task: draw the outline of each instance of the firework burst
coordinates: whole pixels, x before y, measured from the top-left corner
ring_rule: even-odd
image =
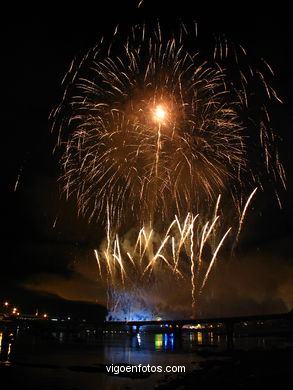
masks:
[[[258,187],[262,188],[264,180],[260,180],[263,172],[268,173],[267,177],[285,182],[285,175],[275,147],[276,137],[271,129],[269,117],[262,100],[280,98],[265,80],[264,72],[248,66],[242,68],[238,65],[246,54],[243,48],[230,47],[226,38],[217,40],[212,55],[204,57],[198,49],[196,33],[191,45],[190,36],[183,24],[177,36],[163,37],[159,25],[154,29],[147,30],[145,26],[136,26],[124,41],[116,32],[109,46],[104,41],[88,51],[80,61],[74,59],[65,78],[66,87],[62,101],[52,114],[54,129],[58,129],[58,145],[62,147],[63,189],[67,196],[76,195],[79,213],[93,220],[104,223],[107,230],[107,247],[100,253],[95,251],[100,274],[107,274],[111,283],[124,285],[131,275],[142,280],[162,267],[177,277],[185,278],[187,267],[189,270],[193,304],[196,295],[204,286],[219,250],[233,225],[234,237],[237,242],[248,206]],[[118,231],[127,225],[141,227],[132,251],[125,251],[121,246]],[[229,204],[230,213],[221,212],[222,228],[215,229],[219,216],[219,193],[226,208]],[[155,250],[153,231],[157,227],[161,232],[161,241]],[[208,241],[214,245],[204,268],[203,261]],[[263,98],[258,101],[251,92],[255,87]],[[263,67],[271,74],[273,70],[262,60]],[[254,104],[254,116],[251,115],[250,104]],[[178,233],[172,235],[175,225]],[[184,256],[189,258],[183,265]],[[193,48],[187,49],[186,42]],[[196,225],[197,218],[202,221]]]
[[[207,204],[214,202],[219,193],[230,194],[236,204],[243,195],[243,176],[246,184],[258,181],[258,172],[253,172],[248,164],[248,145],[255,136],[255,126],[247,126],[243,119],[244,108],[248,103],[248,76],[239,71],[238,84],[228,78],[226,73],[216,61],[202,60],[198,52],[192,54],[183,47],[182,38],[162,39],[159,28],[150,36],[143,27],[137,27],[124,44],[115,42],[106,52],[102,45],[90,50],[81,62],[74,61],[67,76],[69,80],[62,104],[57,109],[53,117],[62,119],[61,124],[60,143],[66,145],[62,161],[64,190],[68,196],[75,192],[80,214],[106,223],[106,207],[110,207],[111,226],[118,226],[131,216],[143,223],[153,222],[156,213],[162,219],[167,221],[175,215],[186,216],[187,212],[197,212],[207,209]],[[260,150],[265,156],[266,169],[275,172],[277,156],[271,149],[272,133],[262,120],[258,129]],[[214,52],[215,59],[224,56],[223,47]],[[259,71],[258,75],[268,93],[272,94]]]

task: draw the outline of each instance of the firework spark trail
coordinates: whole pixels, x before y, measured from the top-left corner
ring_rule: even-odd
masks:
[[[180,237],[176,255],[176,259],[174,259],[174,263],[176,264],[176,270],[178,267],[180,256],[180,254],[182,246],[186,243],[189,234],[191,236],[190,243],[190,255],[191,267],[192,293],[193,297],[194,295],[194,259],[193,248],[194,244],[193,240],[194,236],[194,224],[195,220],[200,216],[198,215],[194,216],[194,217],[189,213],[185,219],[183,226],[183,228],[181,228],[180,223],[177,216],[175,216],[175,219],[177,223],[178,228],[180,232]]]
[[[191,281],[192,289],[191,287],[192,293],[192,307],[193,309],[195,305],[196,295],[196,291],[195,276],[195,272],[194,267],[195,269],[194,250],[194,232],[193,221],[192,224],[191,228],[190,247],[190,260],[191,266],[190,264],[191,277]]]
[[[212,232],[217,221],[219,217],[220,216],[215,216],[214,219],[209,228],[208,229],[209,223],[208,221],[204,226],[201,236],[200,243],[198,258],[198,275],[200,274],[202,263],[202,255],[205,243],[210,236],[211,232]]]
[[[243,211],[240,217],[239,221],[239,225],[237,233],[232,247],[232,251],[237,244],[242,228],[242,227],[247,210],[250,203],[258,188],[256,187],[252,192],[248,198],[243,210]]]
[[[119,285],[121,290],[141,286],[148,283],[152,274],[154,278],[167,273],[176,275],[176,278],[182,279],[190,282],[191,286],[192,307],[194,308],[199,295],[202,291],[213,266],[219,251],[231,229],[230,227],[219,240],[214,247],[209,250],[211,258],[206,269],[202,263],[202,254],[204,249],[207,250],[206,244],[217,229],[216,224],[219,220],[219,216],[215,215],[213,220],[205,222],[198,215],[193,216],[190,212],[184,221],[180,222],[176,215],[174,219],[162,237],[153,237],[154,232],[146,233],[145,228],[141,228],[137,237],[132,238],[136,244],[125,244],[117,234],[114,238],[108,235],[106,246],[108,249],[104,253],[102,248],[99,255],[99,251],[95,250],[95,254],[98,264],[100,277],[103,278],[107,277],[110,285],[118,287]],[[215,211],[218,211],[219,205],[217,201]],[[154,242],[157,242],[157,248],[154,248]],[[190,273],[186,266],[189,264]],[[201,234],[194,233],[201,230]],[[179,258],[182,258],[180,265]]]
[[[102,274],[101,265],[98,252],[95,248],[94,251],[96,259],[98,266],[99,271],[99,275],[102,279]]]
[[[229,233],[231,229],[231,226],[224,235],[221,240],[215,251],[211,260],[207,271],[204,278],[202,285],[200,289],[200,294],[205,285],[210,272],[213,266],[217,256],[218,252],[222,245],[226,237]]]

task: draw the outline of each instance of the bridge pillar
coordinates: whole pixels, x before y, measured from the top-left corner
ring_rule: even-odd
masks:
[[[139,332],[140,326],[138,325],[130,325],[129,328],[131,337],[132,336],[137,335]]]
[[[172,330],[174,334],[174,335],[179,336],[181,336],[182,330],[182,326],[177,324],[172,328]]]
[[[232,321],[226,321],[225,323],[227,339],[227,349],[229,350],[233,350],[234,348],[234,322]]]

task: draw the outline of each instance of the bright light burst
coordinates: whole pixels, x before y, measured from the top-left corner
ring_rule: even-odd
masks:
[[[102,42],[90,50],[80,61],[74,59],[65,78],[66,86],[62,102],[53,113],[54,128],[58,128],[58,145],[62,147],[63,189],[67,196],[76,195],[79,213],[104,225],[107,230],[107,246],[101,251],[95,251],[99,271],[102,277],[106,274],[111,284],[125,286],[133,276],[141,283],[159,270],[173,274],[175,278],[190,279],[193,305],[206,282],[219,250],[228,234],[232,234],[237,242],[248,206],[258,187],[262,188],[266,182],[275,182],[278,178],[285,186],[285,177],[276,147],[276,136],[271,128],[269,115],[262,101],[280,98],[265,79],[265,72],[273,73],[267,63],[262,61],[264,71],[248,66],[239,67],[247,52],[241,47],[230,47],[226,38],[216,42],[212,55],[203,57],[197,46],[197,35],[190,46],[190,38],[183,24],[177,36],[163,37],[159,26],[149,32],[145,26],[136,26],[124,42],[116,31],[110,46]],[[126,252],[118,235],[119,229],[138,228],[137,242]],[[160,239],[157,244],[153,234],[160,231]],[[223,207],[221,213],[219,206],[220,196]],[[208,254],[206,247],[213,248]],[[268,179],[263,180],[264,171]],[[251,103],[254,109],[252,117]]]
[[[155,122],[162,124],[164,123],[164,120],[166,120],[166,112],[165,108],[161,105],[158,105],[155,109],[153,119],[154,117]]]

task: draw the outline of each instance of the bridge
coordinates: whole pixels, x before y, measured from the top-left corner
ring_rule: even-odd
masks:
[[[216,324],[220,324],[223,326],[224,332],[227,336],[227,348],[232,350],[234,346],[235,324],[239,323],[256,322],[262,322],[276,320],[287,320],[291,326],[291,332],[293,329],[293,311],[290,312],[273,314],[226,317],[198,318],[194,319],[172,320],[161,320],[139,321],[109,321],[105,322],[106,328],[111,328],[128,327],[131,335],[137,334],[143,326],[157,326],[164,325],[172,330],[175,334],[180,335],[181,332],[184,325],[202,325],[207,324],[211,325]]]

